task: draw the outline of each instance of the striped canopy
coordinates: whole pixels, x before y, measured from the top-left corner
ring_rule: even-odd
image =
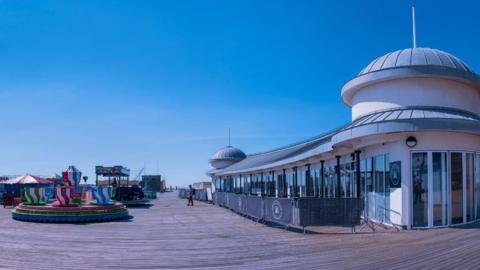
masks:
[[[52,184],[49,180],[28,174],[21,176],[2,182],[2,183],[7,184]]]

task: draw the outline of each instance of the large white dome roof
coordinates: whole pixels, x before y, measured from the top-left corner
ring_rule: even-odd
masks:
[[[388,53],[377,58],[364,67],[358,75],[346,83],[342,88],[341,95],[343,100],[347,105],[352,106],[352,97],[358,90],[373,84],[390,80],[399,79],[424,77],[433,78],[440,78],[458,81],[471,85],[476,88],[480,89],[480,77],[476,75],[474,71],[460,59],[450,54],[440,50],[429,48],[408,48]]]
[[[363,75],[368,73],[387,69],[411,66],[435,66],[456,69],[461,71],[475,73],[463,61],[448,53],[437,49],[427,48],[408,48],[388,53],[375,59],[363,69],[361,71],[358,75]]]

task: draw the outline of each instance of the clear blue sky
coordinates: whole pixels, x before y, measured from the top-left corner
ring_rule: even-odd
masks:
[[[47,176],[73,163],[93,179],[95,165],[126,165],[135,173],[146,164],[148,173],[161,172],[170,184],[184,185],[190,182],[209,179],[204,174],[209,168],[208,160],[215,150],[227,144],[228,127],[232,128],[232,144],[249,153],[262,151],[317,135],[348,122],[350,118],[350,111],[340,100],[340,87],[373,58],[390,51],[411,46],[411,22],[409,1],[215,1],[61,1],[0,1],[0,98],[3,110],[0,116],[0,174],[20,174],[28,172]],[[418,46],[440,48],[461,58],[475,70],[480,71],[480,31],[479,4],[465,2],[414,1],[417,7]]]

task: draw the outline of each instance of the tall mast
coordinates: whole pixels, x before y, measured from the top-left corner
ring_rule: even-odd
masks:
[[[416,18],[415,11],[415,7],[413,4],[412,9],[412,19],[413,41],[413,48],[416,48]]]
[[[229,127],[228,132],[228,146],[231,146],[231,131]]]

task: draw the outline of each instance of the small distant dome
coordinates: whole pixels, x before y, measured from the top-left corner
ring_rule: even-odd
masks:
[[[227,146],[218,150],[217,150],[210,160],[211,165],[215,168],[218,169],[224,168],[235,163],[244,159],[247,157],[245,153],[239,149],[231,146]]]
[[[211,160],[241,160],[245,158],[246,158],[246,154],[244,152],[237,148],[231,146],[227,146],[216,151],[214,155],[212,156]]]
[[[446,52],[437,49],[427,48],[408,48],[388,53],[373,60],[365,67],[360,72],[356,77],[346,83],[342,88],[341,94],[343,100],[347,105],[352,106],[352,99],[357,90],[376,83],[396,79],[419,77],[433,77],[450,79],[466,83],[480,89],[480,79],[470,67],[458,58]]]

